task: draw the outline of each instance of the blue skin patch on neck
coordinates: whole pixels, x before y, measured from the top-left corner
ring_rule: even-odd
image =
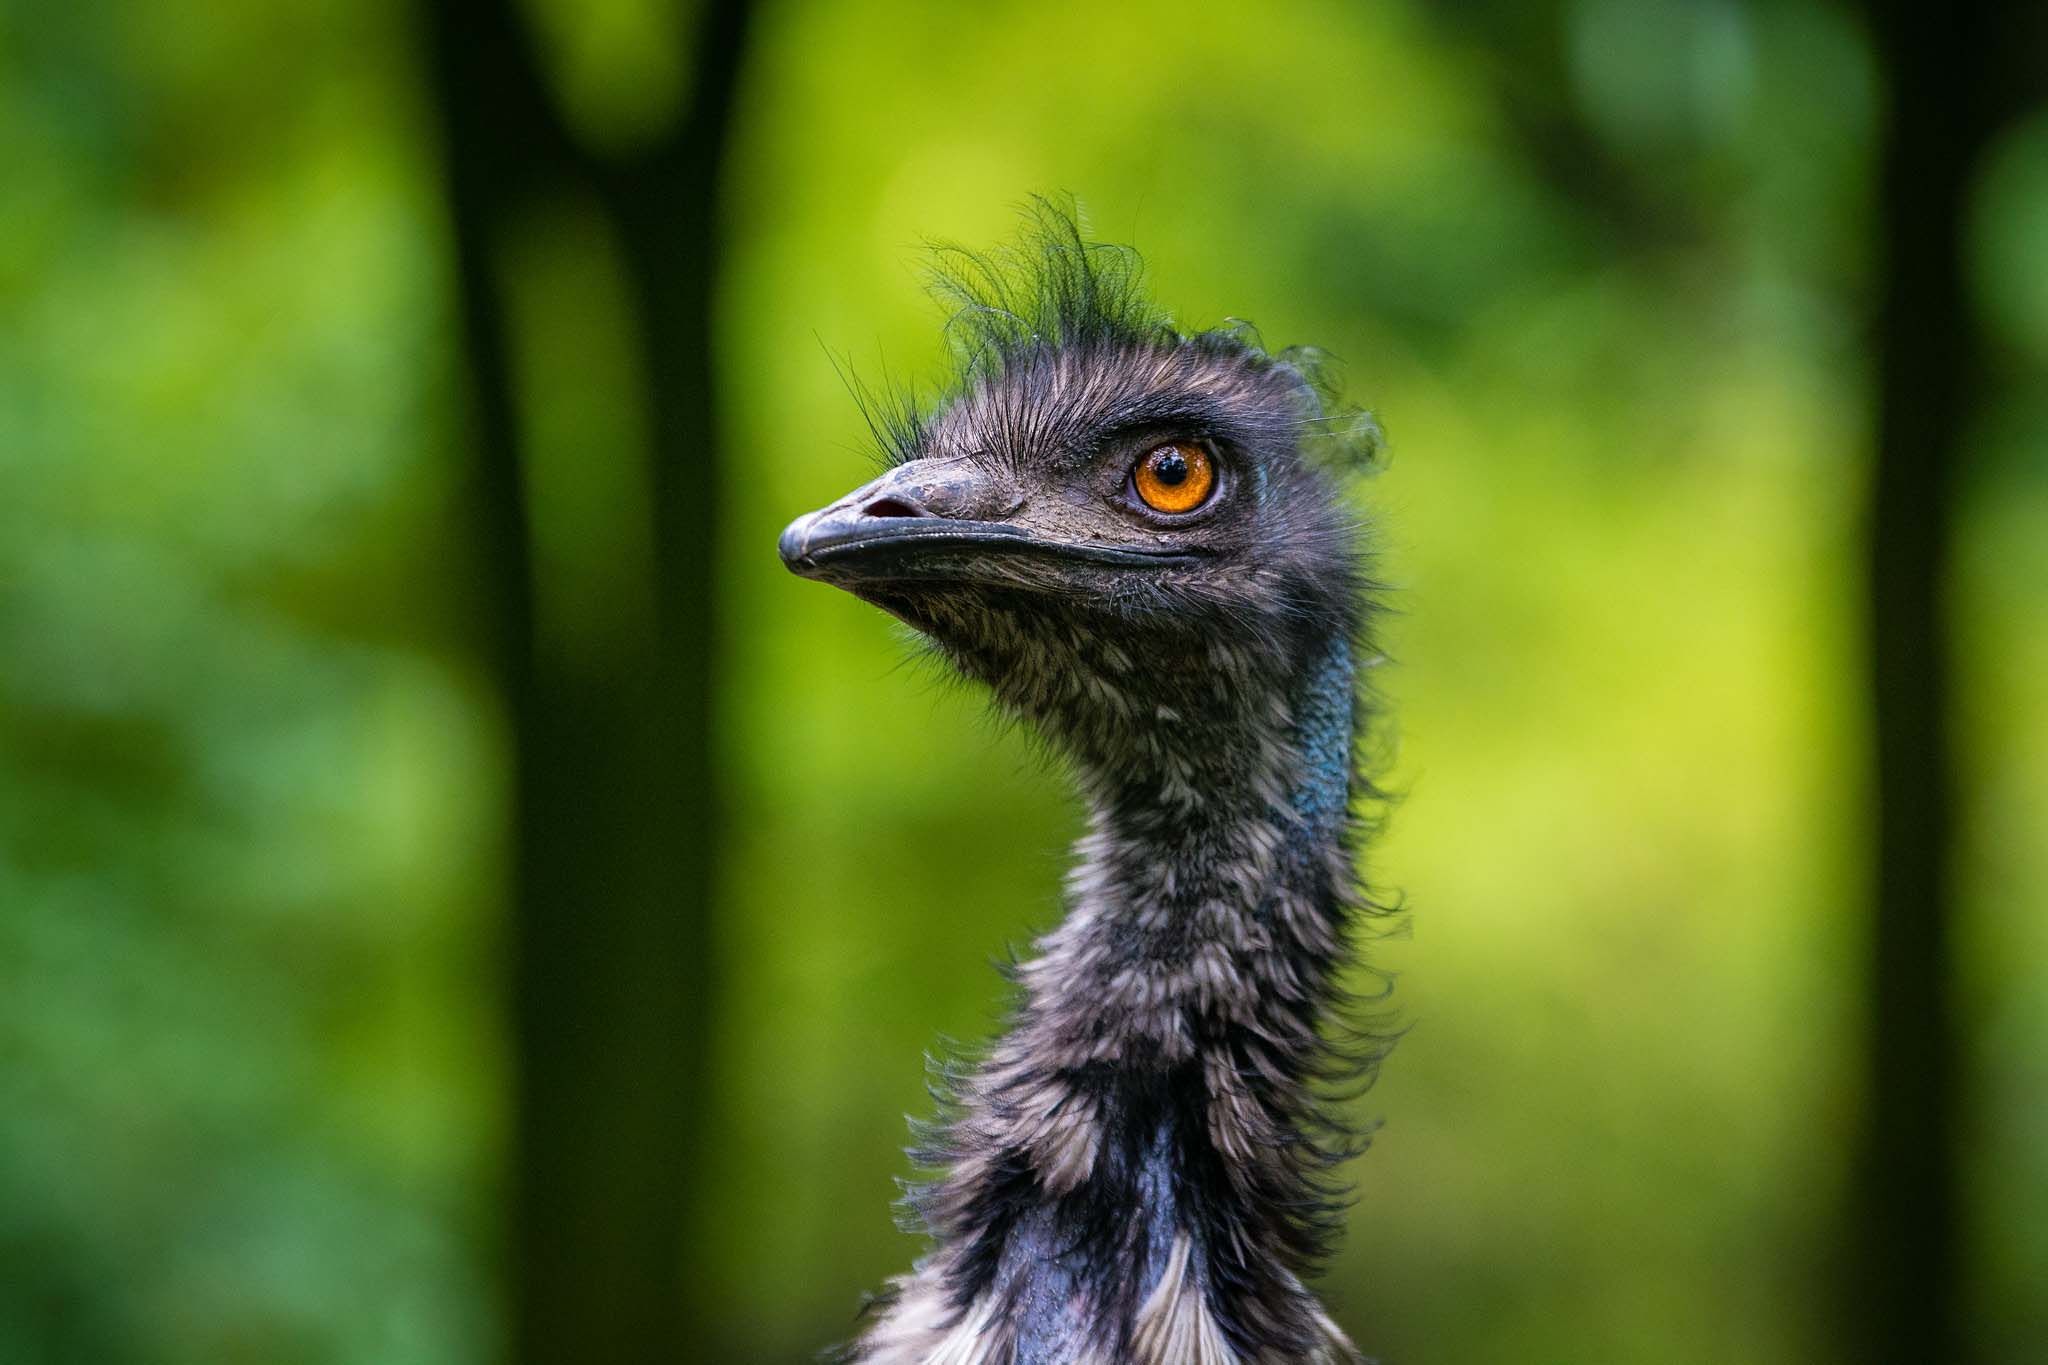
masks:
[[[1163,1276],[1170,1257],[1173,1240],[1180,1227],[1172,1161],[1172,1130],[1168,1121],[1161,1119],[1141,1159],[1138,1182],[1141,1205],[1148,1213],[1144,1291],[1148,1295]]]
[[[1059,1365],[1078,1354],[1075,1336],[1083,1326],[1078,1314],[1080,1281],[1069,1261],[1072,1251],[1058,1230],[1055,1212],[1050,1206],[1033,1209],[1019,1221],[1002,1256],[1017,1278],[1010,1305],[1010,1319],[1014,1337],[1014,1365]]]
[[[1078,1307],[1084,1300],[1083,1262],[1071,1236],[1061,1230],[1057,1213],[1048,1206],[1025,1213],[1014,1229],[1003,1255],[1006,1266],[1016,1267],[1008,1318],[1014,1334],[1013,1365],[1065,1365],[1085,1353],[1087,1324]],[[1134,1218],[1143,1220],[1143,1241],[1138,1249],[1145,1260],[1141,1296],[1148,1295],[1163,1277],[1180,1224],[1172,1151],[1174,1134],[1169,1119],[1160,1118],[1137,1158]]]
[[[1290,805],[1302,819],[1312,840],[1326,839],[1340,831],[1348,813],[1353,717],[1353,668],[1349,642],[1339,635],[1329,642],[1322,658],[1311,666],[1296,697],[1291,735],[1303,759],[1302,776],[1289,795]]]

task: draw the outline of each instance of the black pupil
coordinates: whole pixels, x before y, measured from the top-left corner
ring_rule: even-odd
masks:
[[[1189,472],[1188,462],[1178,449],[1169,447],[1154,453],[1151,460],[1152,472],[1159,482],[1170,487],[1179,485],[1185,481]]]

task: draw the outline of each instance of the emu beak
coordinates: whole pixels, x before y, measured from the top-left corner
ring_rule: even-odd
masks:
[[[848,586],[862,581],[988,578],[990,557],[1021,555],[1133,568],[1187,566],[1201,555],[1184,546],[1104,543],[1072,518],[1071,509],[1019,516],[1027,500],[967,459],[912,459],[828,506],[794,520],[781,534],[778,549],[787,568],[802,576]]]
[[[783,531],[777,548],[790,571],[810,578],[890,577],[922,550],[959,549],[1034,539],[1026,529],[999,519],[1017,510],[1023,498],[1008,494],[969,461],[955,459],[918,459],[901,464],[829,506],[796,519]]]

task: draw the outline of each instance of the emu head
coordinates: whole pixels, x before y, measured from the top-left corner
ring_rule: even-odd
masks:
[[[1248,326],[1186,335],[1142,299],[1134,254],[1085,242],[1068,214],[1041,202],[1024,247],[994,258],[948,253],[938,289],[957,306],[949,331],[959,372],[934,405],[904,404],[875,420],[891,465],[881,476],[786,528],[779,549],[792,571],[843,587],[908,622],[963,670],[1093,764],[1143,764],[1171,751],[1214,750],[1214,724],[1241,722],[1356,628],[1362,582],[1354,524],[1329,469],[1329,453],[1369,451],[1375,434],[1368,417],[1330,405],[1307,352],[1265,353]]]

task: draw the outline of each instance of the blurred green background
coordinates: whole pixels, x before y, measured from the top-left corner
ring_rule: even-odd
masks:
[[[710,996],[674,1278],[696,1305],[702,1360],[797,1362],[848,1333],[857,1300],[915,1253],[889,1216],[907,1114],[926,1113],[921,1055],[939,1037],[984,1038],[1000,1016],[991,958],[1051,921],[1074,810],[1029,743],[922,668],[879,613],[781,570],[776,531],[866,476],[868,439],[834,359],[869,377],[936,374],[940,317],[919,286],[924,240],[1000,243],[1029,192],[1074,191],[1098,237],[1140,246],[1158,299],[1190,325],[1250,316],[1271,342],[1326,346],[1391,434],[1389,463],[1356,491],[1379,528],[1401,803],[1372,871],[1409,901],[1412,933],[1374,946],[1412,1029],[1359,1109],[1384,1119],[1325,1295],[1362,1347],[1389,1362],[1797,1362],[1832,1358],[1850,1161],[1860,1119],[1871,768],[1861,646],[1883,69],[1856,13],[1810,0],[1586,1],[1532,6],[824,3],[766,3],[745,30],[717,193],[711,339],[717,430],[692,528],[715,557],[712,675],[716,895],[706,909]],[[476,434],[430,22],[391,0],[0,3],[0,1315],[0,1361],[482,1363],[513,1349],[504,1264],[518,1043],[506,988],[518,763],[474,507]],[[1989,356],[1947,600],[1955,630],[1966,1311],[1986,1360],[2048,1360],[2048,197],[2048,116],[2006,122],[1972,185],[1969,269]],[[620,326],[636,287],[601,196],[534,196],[490,238],[525,471],[535,647],[582,659],[600,681],[630,668],[649,607],[647,374]],[[516,12],[561,124],[590,157],[634,165],[699,95],[692,8],[654,0],[534,0]]]

